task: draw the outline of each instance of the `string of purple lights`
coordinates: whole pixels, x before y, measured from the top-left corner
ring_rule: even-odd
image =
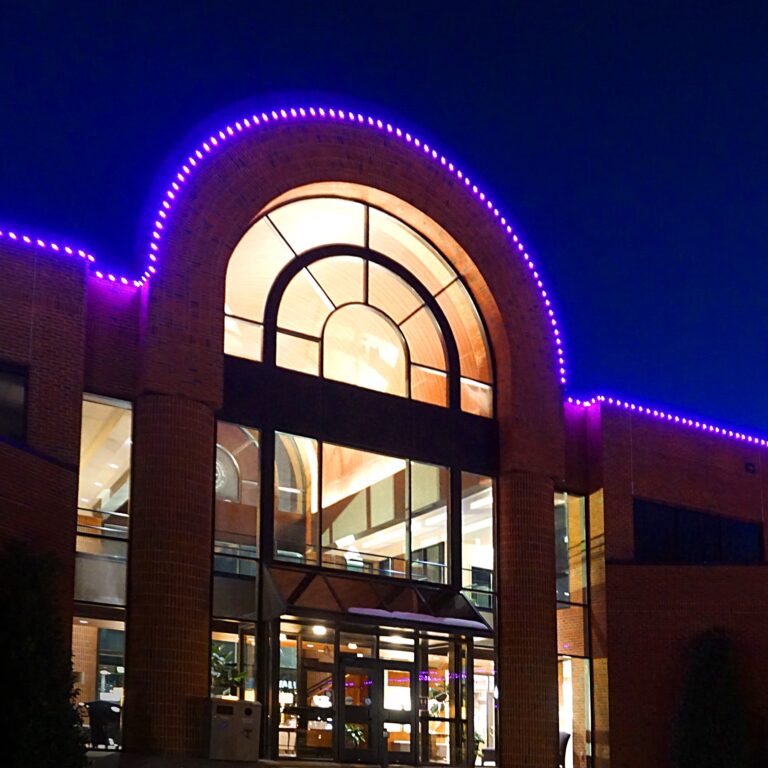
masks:
[[[146,284],[157,271],[163,235],[174,204],[182,191],[182,186],[206,158],[227,142],[241,134],[271,124],[296,120],[327,120],[357,124],[385,133],[414,147],[464,184],[463,185],[502,228],[526,264],[538,290],[551,325],[561,386],[567,382],[562,337],[551,298],[533,260],[511,225],[490,198],[458,167],[435,149],[412,134],[384,121],[352,111],[320,107],[293,107],[254,114],[236,121],[201,142],[180,166],[162,197],[150,235],[147,254],[148,262],[140,278],[133,278],[96,268],[96,258],[83,248],[70,246],[0,228],[0,238],[6,238],[20,245],[82,258],[96,278],[125,286],[139,288]],[[606,396],[599,395],[585,399],[567,397],[567,402],[584,408],[603,405],[614,406],[676,424],[762,446],[768,445],[768,440],[725,427],[716,426],[706,421],[676,415],[664,410],[648,407]]]

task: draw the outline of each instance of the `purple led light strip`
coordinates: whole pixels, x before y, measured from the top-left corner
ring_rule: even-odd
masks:
[[[261,112],[234,122],[202,142],[179,168],[164,194],[152,228],[147,255],[149,262],[141,277],[133,280],[96,270],[92,273],[98,278],[138,287],[146,283],[156,272],[163,232],[174,203],[181,191],[181,187],[205,158],[224,143],[240,134],[273,122],[299,120],[329,120],[362,125],[388,134],[415,147],[461,181],[509,236],[528,267],[540,294],[551,326],[556,349],[557,366],[561,384],[566,384],[566,373],[561,335],[550,297],[535,264],[511,226],[493,203],[462,170],[417,137],[381,120],[355,112],[323,107],[299,107]],[[95,262],[94,257],[84,251],[9,232],[0,231],[0,236],[7,236],[13,240],[21,240],[25,245],[80,255],[89,262]]]
[[[96,261],[93,255],[83,249],[66,245],[61,245],[53,241],[47,241],[24,234],[19,234],[13,231],[5,230],[0,230],[0,238],[7,239],[27,247],[40,249],[82,258],[90,265]],[[132,284],[136,286],[142,285],[138,280],[130,280],[123,276],[103,272],[95,269],[93,273],[99,278],[125,285]]]
[[[559,375],[561,384],[566,384],[566,373],[561,335],[551,300],[533,261],[511,226],[490,199],[470,179],[466,174],[434,149],[416,137],[387,122],[355,112],[323,107],[300,107],[263,112],[246,117],[227,126],[201,143],[180,167],[163,197],[151,234],[147,256],[150,261],[139,281],[142,285],[155,274],[164,228],[173,205],[187,179],[204,159],[224,143],[237,135],[274,122],[300,120],[328,120],[363,125],[388,134],[409,144],[418,149],[461,181],[482,204],[484,209],[493,216],[511,239],[527,265],[539,291],[549,319],[555,343]]]
[[[596,405],[606,405],[629,411],[651,416],[661,421],[700,430],[704,432],[730,438],[755,445],[768,446],[768,440],[747,434],[740,431],[714,425],[707,421],[676,415],[666,410],[644,406],[620,399],[602,395],[598,395],[589,399],[567,398],[567,402],[583,408],[589,408]]]

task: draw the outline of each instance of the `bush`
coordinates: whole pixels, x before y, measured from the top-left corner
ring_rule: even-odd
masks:
[[[61,571],[55,558],[32,553],[28,548],[15,544],[5,548],[0,556],[0,671],[4,694],[0,708],[0,721],[4,735],[1,747],[4,768],[80,768],[85,765],[85,751],[81,729],[73,704],[75,692],[69,640],[62,623],[57,597],[56,580]]]

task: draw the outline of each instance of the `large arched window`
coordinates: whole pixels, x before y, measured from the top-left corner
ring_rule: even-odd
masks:
[[[492,416],[492,365],[485,333],[475,305],[457,273],[433,245],[396,217],[361,202],[329,197],[315,197],[287,203],[261,216],[238,243],[229,262],[226,287],[225,353],[441,406],[455,405],[468,413]],[[451,400],[451,380],[457,397]],[[265,339],[265,326],[274,338]],[[276,315],[270,318],[271,301]]]

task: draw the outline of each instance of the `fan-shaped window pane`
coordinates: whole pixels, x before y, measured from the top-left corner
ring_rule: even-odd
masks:
[[[293,258],[293,253],[268,220],[263,218],[248,230],[235,248],[228,265],[226,285],[225,312],[261,322],[268,293],[277,275],[287,262]]]
[[[335,256],[318,261],[309,266],[309,270],[333,303],[337,306],[353,302],[362,302],[364,298],[364,262],[361,258],[348,256]]]
[[[225,354],[258,361],[262,359],[263,328],[260,324],[244,321],[231,317],[225,316],[225,326],[224,349]]]
[[[317,376],[319,372],[319,342],[291,335],[286,333],[277,332],[276,362],[278,366]]]
[[[361,204],[353,201],[330,198],[314,198],[294,202],[277,209],[268,215],[271,220],[296,253],[300,254],[314,247],[331,244],[345,244],[364,245],[365,207]]]
[[[380,309],[396,323],[400,323],[422,305],[422,299],[402,279],[386,268],[374,263],[369,263],[369,294],[368,299],[370,304]]]
[[[447,373],[415,365],[411,365],[411,399],[442,406],[448,406],[447,383]]]
[[[302,269],[291,281],[282,296],[277,319],[278,326],[282,329],[295,331],[319,338],[322,334],[322,328],[327,318],[334,309],[333,304],[321,288],[315,279],[306,269]]]
[[[482,416],[491,417],[493,410],[493,404],[492,387],[483,383],[463,378],[461,380],[461,407],[464,411]]]
[[[327,378],[378,391],[401,396],[407,396],[406,379],[406,354],[402,338],[393,325],[379,313],[364,305],[349,305],[338,310],[328,319],[323,339],[323,375]]]
[[[412,362],[441,370],[447,370],[445,352],[441,334],[431,311],[426,307],[422,307],[401,325],[401,329],[407,341]]]
[[[458,347],[461,375],[469,378],[488,383],[492,381],[485,336],[479,317],[472,301],[463,285],[457,280],[437,296],[437,300],[449,323]]]
[[[443,257],[412,229],[400,221],[381,211],[372,208],[369,212],[369,243],[371,248],[388,256],[399,263],[418,279],[432,294],[436,293],[455,278],[456,274]]]

